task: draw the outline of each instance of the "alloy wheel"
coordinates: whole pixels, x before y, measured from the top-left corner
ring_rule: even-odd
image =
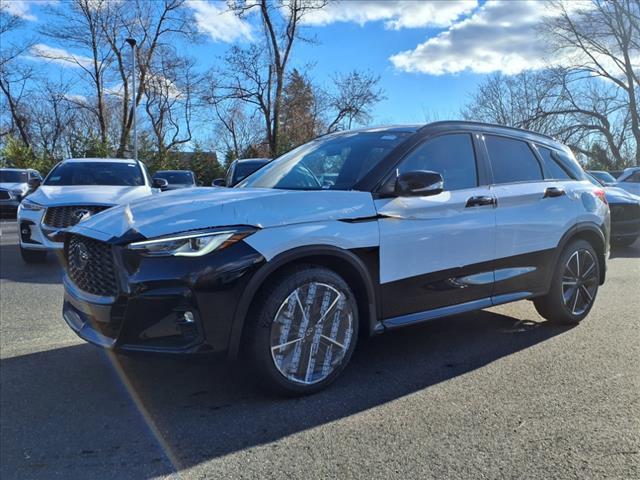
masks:
[[[271,355],[278,372],[291,381],[306,385],[314,384],[325,380],[341,364],[351,345],[354,328],[353,321],[354,315],[345,293],[326,283],[310,282],[297,288],[289,294],[278,309],[271,327]]]
[[[597,267],[596,260],[589,250],[581,249],[574,252],[570,257],[565,266],[562,279],[562,292],[564,304],[571,313],[577,316],[583,314],[591,305],[594,299],[597,289],[598,284]]]

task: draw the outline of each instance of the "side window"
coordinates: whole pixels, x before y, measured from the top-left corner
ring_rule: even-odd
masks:
[[[545,148],[546,147],[536,146],[543,160],[546,171],[550,174],[549,178],[553,179],[570,180],[571,176],[563,169],[553,157],[551,149]]]
[[[640,171],[639,171],[637,172],[636,172],[627,178],[624,182],[635,183],[640,183]]]
[[[495,184],[499,184],[516,182],[537,181],[543,179],[542,171],[537,160],[528,144],[522,141],[501,137],[486,135],[485,142],[488,152],[490,160]]]
[[[444,190],[460,190],[477,186],[477,170],[471,134],[448,134],[429,139],[414,150],[403,160],[398,169],[400,174],[415,170],[427,170],[436,172],[441,174],[444,180]]]

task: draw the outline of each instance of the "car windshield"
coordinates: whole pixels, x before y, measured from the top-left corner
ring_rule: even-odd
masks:
[[[617,182],[616,178],[611,175],[610,173],[603,171],[590,171],[589,173],[593,176],[597,178],[599,180],[606,183],[615,183]]]
[[[0,172],[0,183],[26,183],[28,179],[27,172],[23,171],[17,171],[5,170]]]
[[[321,137],[297,148],[273,161],[237,186],[239,188],[248,187],[299,190],[350,190],[391,151],[410,136],[412,132],[382,131],[359,132],[355,131]]]
[[[191,172],[184,171],[168,172],[164,172],[157,172],[155,175],[156,178],[161,178],[166,180],[170,184],[193,184],[193,178]]]
[[[133,186],[140,186],[145,184],[141,170],[136,163],[120,162],[95,161],[97,162],[67,162],[59,164],[46,178],[44,185],[53,186],[92,185]]]
[[[592,172],[586,172],[585,170],[585,173],[586,179],[594,185],[600,187],[604,186],[604,183],[593,175]]]

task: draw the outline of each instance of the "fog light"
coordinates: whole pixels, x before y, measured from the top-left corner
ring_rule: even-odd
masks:
[[[183,315],[183,322],[187,324],[195,323],[195,319],[193,313],[189,311],[185,311]]]

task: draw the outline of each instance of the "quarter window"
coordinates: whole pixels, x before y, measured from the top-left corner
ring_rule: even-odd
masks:
[[[567,172],[563,169],[553,157],[552,151],[547,148],[538,146],[538,151],[539,151],[546,169],[550,176],[548,177],[551,179],[571,179]]]
[[[471,134],[447,134],[427,140],[410,153],[402,162],[398,169],[400,174],[417,170],[425,170],[440,173],[443,177],[445,190],[456,190],[477,187],[477,170]]]
[[[537,160],[528,144],[522,141],[501,137],[486,135],[485,141],[491,164],[493,175],[494,183],[499,184],[517,182],[538,181],[543,179],[542,172],[540,165]]]

